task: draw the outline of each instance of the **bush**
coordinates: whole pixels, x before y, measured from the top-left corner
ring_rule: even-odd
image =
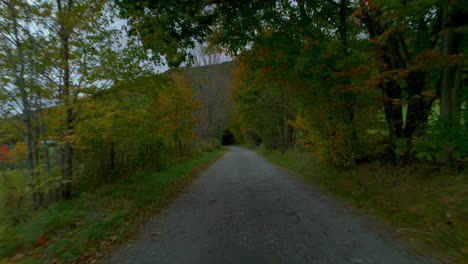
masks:
[[[436,161],[440,159],[442,154],[450,154],[453,158],[459,162],[468,162],[468,132],[466,129],[462,129],[458,126],[453,126],[438,121],[431,127],[427,131],[426,135],[416,139],[414,147],[415,155],[419,159],[427,161]]]
[[[200,140],[195,143],[195,152],[210,152],[220,148],[221,146],[221,144],[220,139],[216,138],[206,138]]]
[[[26,196],[26,183],[25,179],[20,170],[4,170],[0,172],[0,224],[5,223],[16,223],[20,221],[25,218],[24,210],[27,205],[27,201],[29,201]]]

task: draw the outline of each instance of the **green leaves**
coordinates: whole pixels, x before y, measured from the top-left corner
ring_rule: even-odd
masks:
[[[148,49],[152,50],[158,60],[160,55],[165,55],[167,61],[170,66],[177,66],[188,59],[190,59],[186,49],[195,47],[196,40],[200,42],[210,34],[213,20],[208,8],[206,10],[204,1],[171,1],[133,0],[120,0],[116,3],[120,6],[122,15],[129,20],[133,29],[130,33],[137,36],[141,36],[144,46]]]
[[[414,149],[417,158],[426,161],[438,161],[443,153],[450,153],[457,162],[466,162],[468,155],[468,131],[457,124],[456,125],[445,122],[442,120],[437,120],[435,124],[429,128],[426,134],[416,139]]]

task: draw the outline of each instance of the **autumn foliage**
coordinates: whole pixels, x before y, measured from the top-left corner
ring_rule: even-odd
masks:
[[[0,147],[0,162],[4,162],[8,161],[11,157],[11,153],[10,149],[7,145],[3,145],[1,146]]]
[[[241,130],[246,138],[258,138],[269,147],[280,149],[285,135],[292,134],[288,147],[296,145],[314,149],[322,158],[336,164],[351,165],[360,162],[378,159],[395,164],[405,164],[418,160],[446,160],[449,155],[453,162],[465,162],[468,151],[464,143],[467,137],[466,122],[466,105],[466,80],[455,72],[461,73],[464,62],[463,46],[454,47],[449,51],[446,45],[448,32],[456,27],[460,30],[466,24],[457,19],[464,11],[455,12],[451,9],[445,9],[433,3],[417,1],[409,5],[365,0],[352,5],[346,1],[342,1],[335,22],[324,22],[320,12],[309,19],[321,26],[320,30],[311,32],[291,22],[291,31],[283,30],[284,23],[275,30],[270,28],[258,33],[251,47],[240,54],[237,59],[237,71],[234,87],[234,97],[237,103]],[[453,32],[453,40],[460,44],[460,33]],[[453,17],[452,24],[443,24],[447,16]],[[337,29],[336,33],[325,33],[327,27]],[[323,9],[329,4],[317,3]],[[444,133],[448,136],[443,140],[439,137]],[[461,4],[454,0],[454,6]],[[305,9],[311,4],[303,4]],[[433,10],[432,15],[428,15],[429,10]]]

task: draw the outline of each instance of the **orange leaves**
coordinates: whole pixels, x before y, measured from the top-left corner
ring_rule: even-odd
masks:
[[[417,56],[408,66],[408,71],[414,71],[429,70],[438,69],[441,67],[451,66],[455,66],[463,63],[465,59],[463,55],[444,55],[440,52],[436,50],[432,49],[426,49]]]
[[[269,65],[265,66],[264,66],[262,70],[262,75],[265,75],[269,73],[271,69],[271,66]]]
[[[354,26],[357,27],[359,23],[360,19],[362,21],[368,19],[369,11],[373,11],[377,9],[377,5],[374,1],[368,0],[363,0],[359,2],[359,8],[354,11],[351,15],[352,19],[353,17],[355,22]]]
[[[356,9],[351,15],[353,17],[358,17],[362,15],[362,11],[360,9]]]
[[[10,159],[12,154],[8,146],[7,145],[3,145],[1,146],[0,147],[0,162],[2,162],[6,161]]]
[[[36,243],[38,246],[42,246],[46,244],[47,242],[46,238],[44,236],[40,236],[37,240]]]
[[[15,163],[26,159],[26,144],[22,142],[18,142],[13,149],[11,149],[9,153],[9,157],[6,161],[11,163]]]
[[[441,55],[435,51],[431,49],[428,49],[426,50],[422,53],[423,58],[424,57],[430,59],[434,59],[439,57]]]
[[[195,124],[195,120],[192,113],[200,106],[199,102],[195,101],[193,91],[185,78],[180,74],[175,72],[171,74],[172,84],[162,89],[161,90],[157,98],[154,98],[150,110],[150,124],[148,124],[151,128],[153,134],[163,136],[169,138],[187,138],[191,139],[193,135],[192,128]]]
[[[160,107],[164,107],[168,106],[168,105],[170,102],[169,97],[168,99],[167,95],[162,94],[162,96],[161,94],[157,100],[158,104]]]
[[[368,72],[369,74],[370,70],[369,67],[361,65],[353,67],[347,69],[335,72],[334,76],[340,78],[344,77],[347,78],[360,77],[365,76]]]
[[[311,49],[312,46],[310,42],[308,41],[306,41],[303,48],[302,48],[301,52],[305,52]]]
[[[355,18],[359,18],[360,17],[365,14],[364,13],[363,10],[373,10],[377,9],[377,5],[374,1],[370,0],[363,0],[359,2],[359,6],[360,8],[355,10],[351,15],[351,17]]]
[[[358,4],[362,7],[366,7],[371,10],[375,10],[377,8],[377,4],[373,1],[371,0],[363,0]]]

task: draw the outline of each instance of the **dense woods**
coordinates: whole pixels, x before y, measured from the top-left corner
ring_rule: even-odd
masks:
[[[135,32],[141,34],[144,47],[165,55],[170,65],[175,66],[194,59],[189,51],[198,42],[222,50],[233,58],[235,66],[231,93],[235,106],[228,128],[238,142],[259,145],[267,157],[309,179],[321,187],[395,226],[408,226],[409,237],[417,236],[450,257],[450,262],[463,261],[466,257],[467,226],[466,171],[468,153],[467,106],[466,36],[468,5],[466,1],[426,0],[404,1],[383,0],[257,1],[180,1],[120,0],[119,4]]]
[[[196,133],[194,127],[206,118],[196,114],[202,108],[212,107],[215,102],[201,103],[199,99],[209,97],[192,89],[194,81],[181,71],[175,71],[162,75],[155,74],[155,56],[151,58],[137,37],[128,36],[128,28],[125,21],[119,18],[117,6],[112,1],[27,1],[10,0],[1,2],[0,69],[2,76],[0,90],[0,132],[2,180],[1,196],[0,200],[8,218],[21,222],[21,211],[26,208],[40,208],[62,199],[69,199],[80,192],[94,189],[102,184],[143,169],[158,169],[169,163],[179,161],[197,152],[213,148],[218,143],[208,139],[220,131],[219,121],[210,121],[210,126],[218,126],[205,133]],[[199,90],[209,86],[204,82]],[[221,78],[225,78],[226,74],[216,74]],[[200,60],[207,55],[199,53]],[[212,83],[208,90],[215,91]],[[210,110],[209,115],[216,114],[214,110]]]
[[[468,4],[465,0],[300,0],[294,1],[272,0],[231,1],[227,0],[194,1],[144,0],[0,0],[0,225],[16,226],[35,212],[61,200],[68,200],[141,171],[161,169],[217,147],[223,135],[235,136],[230,142],[259,145],[284,153],[292,149],[317,154],[320,160],[339,168],[374,162],[399,167],[432,163],[438,169],[466,173],[468,158],[468,83],[466,57],[467,52]],[[162,74],[156,72],[164,64],[172,69]],[[8,228],[0,229],[0,236],[10,234]]]
[[[202,49],[192,54],[205,68],[198,74],[187,68],[158,73],[157,69],[164,69],[164,57],[145,48],[138,36],[131,36],[127,21],[121,18],[118,7],[113,1],[77,1],[73,0],[39,1],[5,0],[0,3],[0,260],[18,251],[25,251],[54,238],[62,244],[73,240],[74,247],[82,250],[106,233],[95,225],[105,224],[111,219],[120,219],[124,214],[115,212],[121,205],[103,202],[99,208],[100,200],[89,201],[89,194],[98,192],[105,187],[121,184],[122,180],[130,180],[133,184],[124,184],[128,189],[139,188],[133,197],[126,191],[118,200],[128,199],[123,206],[135,201],[135,209],[170,196],[178,179],[208,158],[200,154],[218,149],[219,137],[233,105],[227,89],[231,82],[231,65],[219,70],[211,66],[222,62],[221,53]],[[91,217],[95,219],[86,228],[80,227],[86,239],[78,241],[74,236],[63,237],[60,232],[77,226],[76,221]],[[69,258],[83,253],[58,244],[57,249],[48,250]],[[175,172],[156,177],[155,173],[176,165],[181,167]],[[128,209],[125,214],[128,221],[140,213]],[[183,163],[195,157],[200,161],[189,167]],[[88,212],[74,208],[78,202],[80,208],[91,205]],[[65,204],[70,208],[54,211]]]
[[[468,134],[466,128],[466,87],[465,40],[467,6],[465,1],[383,1],[375,0],[353,1],[198,1],[130,1],[118,1],[142,36],[145,47],[165,53],[172,64],[176,65],[192,56],[184,50],[198,41],[206,41],[224,50],[235,57],[237,67],[233,94],[237,104],[239,128],[238,137],[282,150],[297,145],[314,148],[322,158],[337,164],[350,165],[357,162],[379,159],[396,164],[407,164],[416,160],[438,161],[442,164],[461,164],[466,162]],[[136,15],[144,9],[146,16]]]

